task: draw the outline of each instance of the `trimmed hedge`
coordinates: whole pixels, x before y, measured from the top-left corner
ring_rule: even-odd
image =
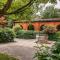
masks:
[[[36,33],[33,31],[27,31],[24,33],[24,37],[22,38],[29,39],[35,39],[36,37]]]
[[[28,31],[20,30],[16,32],[15,31],[16,35],[17,38],[26,39],[35,39],[36,37],[36,32],[32,31]]]
[[[10,28],[0,28],[0,43],[10,42],[14,41],[14,38],[15,36],[13,32]]]

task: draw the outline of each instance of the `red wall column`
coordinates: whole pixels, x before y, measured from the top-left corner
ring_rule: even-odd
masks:
[[[27,30],[28,28],[28,23],[21,23],[22,26],[24,30]]]
[[[39,31],[40,29],[40,23],[39,22],[35,22],[31,24],[34,26],[35,31]]]

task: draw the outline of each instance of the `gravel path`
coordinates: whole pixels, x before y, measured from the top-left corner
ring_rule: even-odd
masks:
[[[0,44],[0,52],[8,54],[13,56],[14,57],[18,58],[20,60],[34,60],[33,57],[35,50],[34,46],[37,44],[33,42],[35,42],[35,40],[25,40],[19,39],[15,39],[16,42],[4,44]]]

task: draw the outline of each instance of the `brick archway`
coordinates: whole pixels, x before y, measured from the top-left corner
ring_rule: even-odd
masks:
[[[60,18],[51,18],[49,19],[41,19],[33,21],[31,21],[31,23],[34,27],[35,32],[36,31],[40,31],[41,29],[42,24],[43,25],[56,27],[60,24]],[[22,26],[24,30],[28,30],[28,27],[30,23],[29,21],[19,22],[20,21],[15,21],[14,24],[18,23],[18,24],[22,25]]]
[[[60,31],[60,25],[59,23],[56,27],[57,30]]]
[[[34,25],[30,24],[29,24],[27,29],[30,30],[34,30]]]
[[[21,25],[20,26],[23,30],[23,26]]]
[[[45,23],[44,25],[43,23],[40,27],[40,31],[44,30]]]

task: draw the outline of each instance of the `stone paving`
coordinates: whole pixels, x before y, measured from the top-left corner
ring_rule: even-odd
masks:
[[[5,53],[17,58],[20,60],[36,60],[34,59],[33,58],[35,52],[35,50],[34,46],[36,45],[35,40],[31,39],[33,40],[25,40],[19,39],[15,39],[16,42],[3,44],[0,44],[0,51],[1,53]]]

